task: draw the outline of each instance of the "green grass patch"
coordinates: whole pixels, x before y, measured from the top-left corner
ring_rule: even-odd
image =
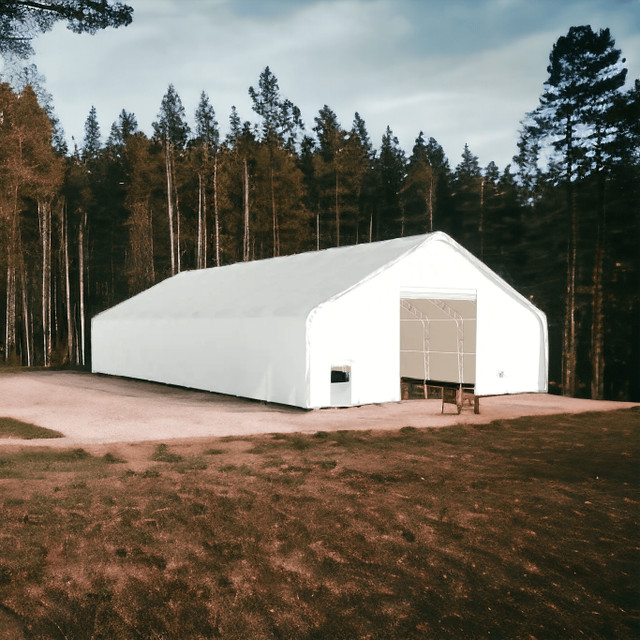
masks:
[[[152,461],[159,462],[172,463],[179,462],[183,460],[183,456],[175,453],[170,452],[166,444],[162,443],[162,444],[157,445],[151,457]]]
[[[0,438],[16,438],[28,440],[33,439],[41,439],[60,438],[65,436],[60,432],[8,417],[0,417]]]
[[[184,458],[176,464],[176,470],[180,473],[188,473],[196,471],[202,471],[208,468],[208,463],[203,457],[195,456],[190,456]]]
[[[111,463],[103,458],[94,457],[82,448],[68,449],[39,449],[25,448],[17,451],[7,450],[0,452],[0,478],[17,478],[28,477],[34,474],[69,473],[78,473],[99,472]]]
[[[102,457],[102,459],[105,463],[110,464],[117,464],[126,463],[126,460],[119,458],[113,454],[109,452],[106,452]]]

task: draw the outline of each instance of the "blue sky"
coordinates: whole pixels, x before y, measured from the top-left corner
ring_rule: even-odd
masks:
[[[168,83],[175,84],[191,122],[201,90],[207,91],[224,134],[232,104],[237,106],[242,119],[255,121],[247,88],[257,84],[259,75],[267,64],[278,79],[282,95],[299,105],[309,133],[319,110],[325,103],[335,111],[343,127],[349,129],[356,110],[364,119],[375,147],[388,124],[408,154],[420,130],[442,144],[453,168],[459,161],[465,142],[484,166],[493,159],[502,169],[515,153],[519,121],[536,105],[545,79],[549,53],[556,39],[575,25],[590,24],[594,30],[608,27],[627,60],[630,81],[640,76],[640,0],[127,0],[134,8],[134,22],[127,28],[105,30],[93,36],[73,34],[61,25],[34,41],[36,54],[32,60],[47,78],[46,87],[53,95],[55,109],[68,136],[82,142],[84,123],[92,105],[96,107],[104,140],[122,108],[135,114],[141,129],[149,134]]]

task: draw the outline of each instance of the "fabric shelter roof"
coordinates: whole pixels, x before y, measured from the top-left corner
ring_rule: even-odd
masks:
[[[434,234],[426,234],[379,242],[343,247],[192,271],[186,271],[167,279],[108,310],[109,319],[169,317],[216,318],[283,316],[305,316],[318,305],[346,291],[418,247]]]

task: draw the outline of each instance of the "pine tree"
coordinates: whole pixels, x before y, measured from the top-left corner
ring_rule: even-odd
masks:
[[[344,191],[342,211],[342,244],[356,244],[362,240],[368,240],[372,211],[372,182],[371,177],[373,162],[373,151],[364,121],[356,111],[351,128],[346,137],[344,151],[341,158]]]
[[[156,207],[158,186],[163,180],[163,161],[154,144],[142,133],[138,132],[126,137],[123,153],[127,168],[125,206],[127,213],[128,247],[125,264],[129,290],[129,295],[133,295],[155,283],[157,276],[153,211]]]
[[[298,165],[302,172],[303,186],[303,193],[305,208],[313,218],[312,228],[305,230],[308,235],[313,238],[313,243],[309,245],[319,251],[320,247],[319,213],[318,202],[318,187],[316,178],[314,164],[316,151],[316,141],[312,136],[306,135],[302,138],[300,145],[300,152],[298,158]]]
[[[203,90],[195,115],[196,129],[194,138],[191,143],[192,159],[198,179],[197,216],[197,241],[196,268],[205,268],[207,264],[208,233],[207,229],[209,184],[213,196],[215,264],[220,265],[220,238],[218,196],[218,152],[220,135],[214,109],[210,103],[208,95]]]
[[[409,233],[419,233],[430,232],[438,229],[447,230],[453,233],[454,227],[450,224],[452,215],[451,194],[451,173],[448,161],[442,148],[432,136],[426,141],[422,130],[416,139],[407,167],[407,174],[402,193],[403,206]]]
[[[101,310],[115,304],[131,291],[129,278],[122,266],[127,264],[130,242],[128,222],[130,213],[126,205],[126,200],[131,178],[132,167],[127,152],[128,139],[139,131],[135,115],[122,109],[116,121],[112,123],[109,135],[102,154],[99,169],[92,171],[92,182],[96,195],[96,205],[93,209],[91,219],[91,230],[89,242],[89,261],[92,266],[94,283],[100,287],[100,295],[93,295],[91,301],[96,309]],[[93,229],[99,229],[100,233],[93,233]]]
[[[499,168],[492,160],[482,172],[480,187],[480,199],[478,228],[479,244],[478,255],[482,261],[487,261],[487,257],[495,253],[494,243],[496,239],[494,228],[497,224],[498,211],[500,207],[500,194],[499,190],[500,176]]]
[[[252,102],[252,110],[262,118],[262,140],[270,144],[276,141],[290,149],[294,148],[298,132],[302,127],[302,123],[300,111],[290,100],[283,98],[280,94],[279,84],[276,77],[267,66],[259,77],[258,88],[250,87],[249,92]]]
[[[594,33],[590,26],[570,27],[569,32],[555,43],[549,58],[548,77],[539,107],[531,115],[536,127],[535,132],[542,145],[548,145],[554,153],[551,157],[551,177],[565,188],[565,214],[568,221],[566,259],[566,299],[563,336],[563,366],[562,385],[564,394],[575,395],[578,389],[578,308],[579,266],[582,250],[578,243],[581,233],[579,220],[577,184],[593,174],[597,175],[595,254],[593,293],[594,300],[592,342],[593,378],[592,392],[597,398],[602,396],[603,354],[602,341],[602,283],[605,168],[610,159],[610,144],[616,133],[616,126],[609,119],[618,93],[625,81],[626,69],[622,68],[620,54],[607,28]]]
[[[68,147],[63,128],[55,112],[52,95],[45,87],[46,79],[39,71],[35,63],[23,66],[16,60],[8,57],[5,61],[5,67],[1,75],[18,95],[28,86],[35,92],[39,104],[46,112],[53,126],[52,139],[54,148],[61,156],[68,155]]]
[[[400,195],[404,184],[406,169],[406,160],[404,152],[400,147],[398,139],[394,134],[388,125],[382,138],[380,150],[374,164],[377,187],[377,210],[373,226],[375,239],[380,240],[404,235],[405,220]]]
[[[227,141],[231,147],[234,143],[234,142],[238,140],[242,133],[242,122],[235,105],[234,104],[231,108],[229,119],[229,132],[227,136]]]
[[[341,220],[345,187],[343,180],[342,163],[342,157],[345,148],[346,134],[339,123],[336,114],[325,104],[314,119],[316,124],[313,129],[318,141],[317,151],[314,157],[314,173],[318,197],[318,207],[316,212],[318,235],[317,246],[341,246]],[[327,239],[324,243],[322,237]],[[329,211],[333,214],[330,218]]]
[[[97,113],[95,108],[93,105],[85,122],[84,131],[84,139],[82,149],[82,159],[86,162],[94,160],[97,158],[101,148],[101,144],[100,140],[101,136],[99,124],[97,118]]]
[[[409,235],[417,233],[430,232],[434,230],[434,212],[436,197],[436,175],[429,162],[426,143],[423,132],[421,131],[416,139],[407,166],[407,173],[402,192],[402,199],[406,225],[405,232]]]
[[[455,203],[455,231],[453,235],[457,239],[474,254],[479,255],[481,250],[483,233],[482,226],[483,222],[482,215],[482,199],[483,179],[477,156],[472,153],[469,146],[465,144],[460,163],[456,167],[454,175]]]
[[[281,253],[280,229],[283,219],[291,218],[294,214],[283,206],[284,194],[291,189],[291,184],[299,182],[300,176],[292,175],[299,171],[295,163],[287,161],[287,156],[293,155],[298,131],[302,125],[299,109],[289,100],[281,96],[277,79],[267,66],[259,78],[258,88],[250,87],[249,94],[252,100],[254,112],[262,118],[262,133],[260,142],[267,152],[258,156],[263,161],[258,164],[258,174],[264,175],[266,181],[262,203],[257,209],[270,212],[272,245],[271,255],[276,256]],[[278,189],[276,185],[282,185],[282,190]]]
[[[109,137],[107,143],[107,147],[114,149],[114,148],[118,149],[124,146],[128,137],[138,132],[138,125],[137,120],[134,114],[122,109],[117,121],[113,122],[111,128]]]
[[[165,166],[167,201],[167,210],[169,226],[169,249],[171,269],[171,275],[175,275],[181,268],[180,213],[176,166],[176,162],[181,156],[186,144],[190,130],[186,122],[183,104],[173,84],[170,84],[167,91],[162,100],[157,121],[153,123],[154,135],[162,146],[165,157]]]
[[[349,136],[357,142],[362,154],[361,160],[363,173],[361,177],[360,192],[360,219],[365,228],[360,235],[362,239],[367,239],[370,243],[371,239],[370,236],[373,205],[375,198],[374,188],[375,184],[374,169],[375,151],[371,142],[365,122],[357,111],[354,116],[351,130]]]
[[[638,250],[640,235],[640,80],[636,79],[633,85],[618,95],[611,117],[619,128],[615,148],[610,150],[614,159],[606,184],[606,200],[604,234],[603,286],[605,295],[603,301],[603,347],[605,365],[604,398],[640,400],[640,298],[634,293],[640,291],[640,254]]]
[[[521,274],[523,251],[529,252],[526,243],[523,209],[520,199],[520,189],[515,176],[511,170],[511,166],[507,165],[501,174],[496,185],[491,202],[495,202],[496,206],[488,206],[489,223],[486,236],[490,241],[489,253],[485,252],[489,265],[518,290],[524,290],[524,279]]]
[[[226,262],[247,261],[256,257],[254,230],[255,214],[253,210],[254,182],[257,148],[257,131],[248,121],[242,122],[234,105],[229,117],[229,131],[220,151],[220,190],[221,240],[224,244],[221,261]]]

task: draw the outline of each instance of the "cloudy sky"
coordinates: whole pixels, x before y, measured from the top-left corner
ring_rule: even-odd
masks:
[[[134,9],[134,22],[126,28],[108,29],[93,36],[73,34],[61,25],[36,40],[34,61],[45,79],[66,134],[81,144],[85,119],[95,104],[104,139],[121,109],[135,113],[141,129],[149,134],[168,83],[174,83],[191,122],[201,90],[207,91],[224,134],[232,104],[237,106],[242,119],[255,121],[248,93],[267,64],[278,79],[282,94],[300,107],[309,133],[319,109],[326,103],[335,111],[344,128],[349,128],[356,110],[363,117],[376,147],[388,124],[408,154],[420,130],[442,144],[452,166],[457,164],[466,141],[483,166],[493,159],[502,169],[515,153],[519,120],[536,106],[546,74],[549,53],[555,41],[575,25],[590,24],[594,30],[608,27],[627,60],[630,79],[640,77],[640,0],[126,0]]]

